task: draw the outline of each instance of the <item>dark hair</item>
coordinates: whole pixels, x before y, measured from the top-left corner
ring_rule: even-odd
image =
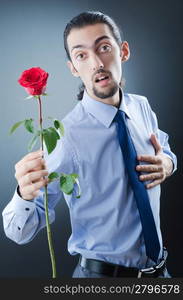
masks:
[[[64,32],[64,46],[67,56],[68,59],[71,60],[70,54],[69,52],[67,40],[68,36],[72,29],[76,28],[80,28],[84,27],[88,25],[92,25],[100,23],[104,23],[104,24],[108,25],[109,28],[114,38],[119,45],[120,45],[122,41],[121,36],[123,37],[123,34],[112,18],[98,11],[88,11],[80,14],[74,17],[66,26]],[[79,88],[79,93],[77,96],[78,100],[82,100],[85,87],[83,83],[82,83]]]

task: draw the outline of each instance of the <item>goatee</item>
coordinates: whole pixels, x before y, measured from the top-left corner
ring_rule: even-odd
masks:
[[[119,88],[119,85],[115,82],[113,86],[111,87],[109,91],[103,92],[99,91],[95,86],[93,88],[93,92],[95,96],[101,99],[104,99],[109,98],[115,95]]]

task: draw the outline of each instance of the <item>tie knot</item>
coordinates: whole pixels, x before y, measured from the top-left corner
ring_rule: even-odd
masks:
[[[116,122],[123,121],[125,120],[125,112],[120,110],[118,110],[114,118],[115,123]]]

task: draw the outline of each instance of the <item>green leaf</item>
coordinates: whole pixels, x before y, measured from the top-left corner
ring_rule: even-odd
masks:
[[[60,139],[60,137],[58,133],[55,129],[56,128],[50,127],[49,126],[50,133],[51,131],[53,135],[58,139]]]
[[[9,132],[9,134],[12,134],[20,125],[24,123],[24,121],[20,121],[16,123],[11,127],[11,128]]]
[[[25,127],[30,133],[34,133],[33,120],[34,119],[27,119],[24,121],[24,125]]]
[[[59,130],[61,136],[64,136],[64,127],[63,123],[56,119],[54,119],[54,118],[49,116],[48,119],[50,119],[54,120],[54,125],[57,130]]]
[[[80,198],[81,194],[81,190],[78,178],[78,174],[74,173],[70,174],[66,174],[62,173],[60,177],[60,187],[63,192],[67,194],[71,194],[73,192],[74,188],[74,186],[75,182],[78,186],[78,196],[77,194],[76,198]]]
[[[58,138],[59,140],[60,138],[60,137],[56,130],[54,129],[56,128],[50,127],[48,129],[44,129],[43,132],[43,138],[49,155],[55,148],[57,143]]]
[[[78,179],[78,174],[74,173],[73,173],[69,175],[73,178],[74,182],[77,177]]]
[[[73,192],[74,186],[73,180],[72,176],[68,175],[61,175],[60,180],[60,187],[62,191],[66,194],[71,194]]]
[[[60,128],[59,129],[61,136],[64,136],[64,127],[62,123],[60,123]]]
[[[53,172],[49,174],[48,179],[51,181],[55,180],[53,179],[58,179],[59,178],[59,174],[57,172]]]
[[[39,133],[37,132],[32,138],[28,144],[28,151],[30,152],[36,144],[38,140]]]
[[[44,96],[48,96],[48,94],[46,93],[41,94]]]
[[[64,137],[64,127],[62,123],[63,122],[58,121],[60,120],[55,119],[54,121],[54,125],[56,129],[58,129],[62,137],[63,135]]]
[[[54,125],[57,130],[60,126],[59,122],[56,118],[56,120],[54,120]]]

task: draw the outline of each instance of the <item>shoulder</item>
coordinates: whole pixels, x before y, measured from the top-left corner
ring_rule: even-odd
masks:
[[[128,107],[131,111],[132,112],[136,111],[144,113],[149,113],[150,109],[151,110],[147,97],[142,95],[132,94],[128,93],[124,93],[125,102]]]
[[[128,93],[124,93],[125,100],[130,104],[137,105],[146,105],[148,104],[148,100],[147,97],[146,97],[142,95],[132,94]]]
[[[86,121],[87,118],[86,113],[82,104],[80,100],[74,107],[72,110],[67,113],[61,121],[63,125],[64,129],[64,135],[61,140],[62,144],[65,144],[65,146],[68,150],[70,148],[72,151],[73,152],[75,147],[77,147],[77,138],[80,132],[81,128],[85,127]]]
[[[73,136],[75,133],[77,125],[80,121],[83,116],[84,112],[83,111],[81,103],[77,103],[72,110],[67,113],[60,121],[62,122],[64,129],[64,134],[57,142],[57,144],[55,148],[49,157],[47,156],[47,164],[51,166],[52,163],[55,168],[55,165],[59,165],[64,164],[64,166],[70,165],[71,161],[71,156],[72,158],[74,163],[77,168],[77,161],[75,147],[76,146],[74,142]]]
[[[147,122],[152,122],[154,123],[156,119],[156,115],[152,109],[147,98],[147,97],[141,95],[124,93],[125,101],[125,102],[128,107],[130,114],[138,119],[139,119],[139,116],[143,116],[141,117]]]
[[[82,121],[85,116],[85,112],[83,107],[81,103],[81,100],[80,102],[76,104],[74,108],[68,113],[65,116],[62,120],[63,125],[68,129],[70,129],[74,126],[78,126],[76,125]]]

